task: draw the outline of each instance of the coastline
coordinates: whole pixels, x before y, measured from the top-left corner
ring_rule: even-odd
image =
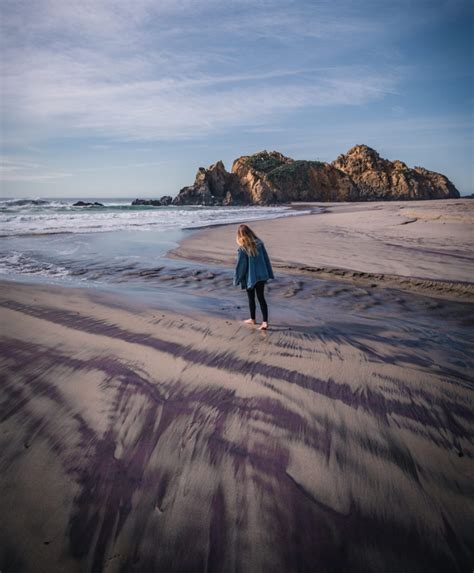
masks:
[[[370,288],[364,277],[345,277],[284,267],[292,248],[291,241],[281,241],[283,229],[300,241],[301,256],[315,257],[304,244],[326,213],[249,223],[262,234],[273,261],[272,241],[278,238],[277,280],[268,284],[272,329],[262,333],[242,323],[246,310],[245,293],[230,288],[233,265],[235,224],[194,231],[177,249],[181,257],[187,249],[196,263],[150,273],[149,291],[68,287],[0,281],[1,451],[0,508],[5,524],[0,533],[0,569],[22,572],[157,570],[287,572],[311,571],[316,561],[322,571],[349,570],[357,573],[427,569],[435,572],[470,568],[473,543],[469,468],[474,457],[472,411],[474,306],[451,293],[442,299],[398,288]],[[451,269],[452,251],[453,244],[434,270]]]
[[[202,210],[197,208],[167,210],[162,208],[146,211],[154,221],[149,228],[147,219],[143,220],[140,212],[104,210],[100,213],[72,212],[67,208],[58,212],[49,203],[38,211],[28,208],[27,213],[17,212],[3,218],[10,216],[9,230],[3,229],[7,236],[0,237],[0,275],[8,278],[49,280],[54,283],[64,279],[64,284],[73,283],[76,287],[89,281],[112,284],[119,282],[125,284],[129,278],[127,274],[128,269],[137,276],[139,271],[150,271],[165,264],[170,267],[178,266],[176,262],[166,257],[166,253],[178,244],[182,238],[193,233],[198,229],[221,222],[250,220],[261,217],[295,216],[296,210],[288,208],[219,208]],[[188,261],[187,266],[193,265]]]

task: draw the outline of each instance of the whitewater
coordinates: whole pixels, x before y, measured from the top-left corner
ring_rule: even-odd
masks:
[[[315,208],[296,210],[288,206],[261,207],[257,206],[240,207],[172,206],[160,207],[131,205],[132,199],[86,199],[91,202],[99,201],[104,207],[74,207],[75,199],[25,199],[0,199],[0,275],[11,280],[35,280],[76,284],[94,284],[127,283],[149,277],[149,272],[159,266],[176,267],[176,262],[167,258],[166,253],[177,245],[182,238],[200,228],[214,225],[254,221],[264,219],[292,216],[314,212]]]
[[[117,231],[121,230],[160,231],[175,229],[196,228],[218,224],[271,218],[301,214],[286,206],[265,207],[251,206],[245,207],[169,206],[164,207],[142,206],[133,206],[130,199],[88,200],[102,202],[104,207],[74,207],[75,199],[54,200],[40,199],[0,199],[0,236],[39,235],[61,233],[91,233]]]

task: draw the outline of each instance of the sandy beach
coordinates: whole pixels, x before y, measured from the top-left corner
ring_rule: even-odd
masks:
[[[310,206],[325,209],[323,214],[302,216],[294,220],[258,221],[252,223],[252,229],[263,237],[276,268],[327,278],[344,278],[361,283],[374,283],[433,295],[463,297],[473,301],[474,255],[472,245],[474,238],[474,201],[465,198],[443,201],[383,202],[359,203],[324,203],[298,204],[299,208]],[[197,234],[182,242],[179,248],[172,252],[173,256],[232,266],[235,253],[235,228],[231,226],[220,226]]]
[[[240,321],[247,317],[245,293],[230,286],[235,255],[235,225],[210,228],[192,234],[172,253],[184,266],[163,276],[156,271],[156,302],[96,289],[75,289],[44,284],[0,283],[1,356],[0,479],[0,570],[4,572],[160,571],[201,572],[465,572],[473,570],[473,471],[473,269],[472,229],[474,200],[452,200],[408,203],[324,204],[326,213],[254,222],[251,226],[265,241],[277,278],[269,284],[270,330],[262,333]],[[185,268],[188,260],[216,266],[212,273]],[[173,310],[173,291],[192,294]]]

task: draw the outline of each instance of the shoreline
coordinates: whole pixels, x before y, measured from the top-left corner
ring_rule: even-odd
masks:
[[[358,214],[364,211],[378,215],[381,210],[400,211],[392,215],[391,225],[406,226],[423,220],[423,210],[442,210],[448,203],[464,208],[466,199],[441,201],[395,202],[333,203],[312,203],[304,205],[325,209],[323,211],[297,217],[297,223],[289,221],[284,225],[277,219],[249,222],[257,233],[261,232],[271,256],[273,267],[285,272],[338,280],[355,284],[393,288],[424,295],[470,302],[474,302],[474,282],[466,278],[474,276],[474,250],[463,245],[464,253],[458,253],[460,238],[456,238],[448,255],[437,246],[431,249],[415,245],[407,247],[402,244],[381,244],[378,254],[383,262],[384,256],[391,255],[390,251],[395,245],[399,259],[394,266],[410,268],[409,256],[416,254],[420,261],[419,266],[413,265],[413,272],[403,272],[395,273],[383,268],[371,270],[375,263],[362,259],[359,264],[348,264],[351,257],[342,252],[358,235],[347,223],[347,214],[353,212]],[[183,239],[177,248],[170,250],[167,257],[230,267],[233,263],[234,241],[229,224],[220,225],[221,231],[217,233],[212,228],[200,229],[192,237]],[[314,259],[318,264],[290,260],[295,256],[303,231],[305,243],[317,245],[322,236],[315,227],[328,215],[333,215],[335,222],[329,224],[337,227],[344,241],[340,247],[323,242],[329,253],[319,263],[307,247],[300,259]],[[454,220],[459,236],[468,243],[468,235],[472,235],[469,225],[474,221],[474,202],[466,204],[470,210],[468,215],[459,214],[448,216],[449,221]],[[450,269],[444,262],[430,273],[422,274],[423,256],[449,259]],[[288,248],[288,240],[282,244],[277,238],[289,234],[300,235],[292,252]],[[421,217],[415,217],[402,211],[407,208],[421,211]],[[434,214],[431,225],[446,224],[445,220],[436,223],[444,214]],[[383,234],[381,238],[362,237],[368,242],[385,241]],[[334,260],[344,262],[344,265],[326,264]],[[415,234],[414,241],[420,241],[423,236]],[[394,221],[394,215],[402,217],[402,221]],[[460,259],[465,261],[466,269],[459,264]],[[444,272],[452,278],[442,278]],[[270,234],[268,241],[264,233]],[[408,252],[399,254],[404,248]],[[368,223],[369,216],[363,222]],[[426,230],[426,225],[419,233]]]
[[[165,254],[178,245],[180,240],[190,236],[202,229],[216,227],[215,223],[166,231],[114,230],[84,233],[31,233],[0,238],[0,264],[3,277],[10,280],[44,283],[61,284],[75,286],[89,286],[97,280],[99,288],[104,288],[109,284],[113,290],[117,283],[126,284],[129,278],[135,283],[140,276],[151,278],[155,275],[156,268],[168,268],[171,274],[178,263]],[[296,210],[286,209],[270,214],[265,211],[256,215],[274,218],[299,215]],[[197,267],[193,261],[186,261],[186,267]],[[255,215],[255,208],[249,216]]]
[[[156,214],[163,213],[165,209],[169,209],[165,212],[174,213],[180,210],[186,211],[193,210],[198,213],[202,210],[215,210],[217,209],[230,210],[234,209],[244,211],[247,209],[280,209],[282,214],[275,215],[270,215],[266,216],[261,219],[249,219],[252,220],[264,220],[276,218],[283,218],[294,215],[283,214],[289,211],[298,211],[304,208],[289,204],[280,204],[282,205],[258,206],[253,205],[241,206],[205,206],[191,205],[179,207],[173,206],[171,210],[167,207],[148,207],[139,210],[147,213]],[[37,232],[33,231],[13,232],[5,234],[0,234],[0,239],[7,239],[41,237],[45,237],[59,235],[76,235],[80,234],[93,235],[110,233],[136,231],[133,227],[129,226],[124,228],[102,229],[95,231],[75,231],[64,229]],[[166,230],[171,232],[195,230],[230,224],[236,224],[248,220],[244,213],[235,221],[216,223],[210,222],[196,226],[173,227]],[[80,214],[81,218],[87,219],[88,214],[94,215],[103,214],[100,210],[86,211],[81,210],[77,212],[66,211],[67,215],[76,214]],[[158,227],[148,229],[142,232],[160,232],[160,229]],[[104,206],[104,211],[107,211],[108,206]],[[121,213],[125,211],[117,211],[117,213]],[[310,210],[309,207],[304,210]]]
[[[185,227],[181,230],[190,231],[198,231],[231,225],[235,225],[248,222],[267,221],[279,219],[284,219],[293,217],[306,216],[317,214],[324,212],[324,208],[314,207],[314,209],[319,209],[310,213],[306,213],[295,215],[281,215],[272,217],[257,219],[246,219],[245,217],[241,220],[237,221],[217,223],[215,224],[209,224],[203,225],[199,227]],[[308,203],[308,207],[298,206],[294,204],[290,204],[288,205],[281,205],[281,207],[288,207],[292,211],[301,211],[312,210]],[[278,204],[273,207],[280,206]],[[270,204],[269,207],[272,207]]]
[[[472,248],[459,243],[460,229],[467,236],[469,223],[474,221],[474,201],[456,200],[401,202],[296,203],[288,206],[295,211],[313,210],[311,214],[290,215],[246,221],[263,234],[274,268],[286,274],[332,280],[369,288],[390,288],[441,299],[474,302],[474,253]],[[211,264],[223,269],[233,269],[235,247],[232,232],[241,221],[182,228],[176,247],[168,248],[164,255],[164,261],[181,260],[187,264],[197,263],[201,265]],[[369,218],[381,216],[386,228],[412,229],[408,243],[402,234],[390,241],[370,229]],[[446,247],[431,244],[432,239],[423,240],[422,233],[429,228],[437,225],[436,232],[445,227],[445,221],[439,222],[440,218],[451,220],[452,237],[445,233]],[[369,224],[367,232],[355,230],[349,218],[362,216],[363,225]],[[155,273],[152,267],[135,274],[152,277]],[[278,236],[296,236],[282,243]],[[454,206],[458,212],[451,213],[445,208]],[[361,257],[364,248],[374,251]],[[430,215],[432,221],[422,221],[426,214]],[[318,249],[326,253],[322,258],[317,255]],[[391,259],[395,262],[391,267],[384,262]],[[23,276],[19,274],[13,279],[21,282]],[[430,272],[426,272],[426,264],[432,265]],[[470,212],[459,212],[460,207]],[[217,248],[211,246],[213,242],[218,243]],[[98,288],[107,288],[106,282]],[[37,279],[42,284],[47,279]],[[410,258],[418,260],[414,265]],[[362,241],[359,248],[356,241]],[[307,245],[317,245],[314,249]],[[75,282],[73,286],[83,286]]]

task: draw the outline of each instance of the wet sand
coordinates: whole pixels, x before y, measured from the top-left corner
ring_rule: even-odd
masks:
[[[131,296],[49,286],[0,283],[1,356],[0,415],[0,568],[1,572],[154,571],[330,572],[471,571],[473,559],[473,397],[472,390],[474,305],[304,275],[282,274],[269,288],[272,330],[263,333],[238,321],[245,317],[245,293],[230,287],[231,273],[177,270],[156,278],[157,289],[172,283],[175,291],[195,293],[187,311],[166,311],[171,292],[157,290],[156,307]],[[204,315],[199,300],[215,301],[215,313],[207,304]],[[225,226],[205,233],[228,233]]]

